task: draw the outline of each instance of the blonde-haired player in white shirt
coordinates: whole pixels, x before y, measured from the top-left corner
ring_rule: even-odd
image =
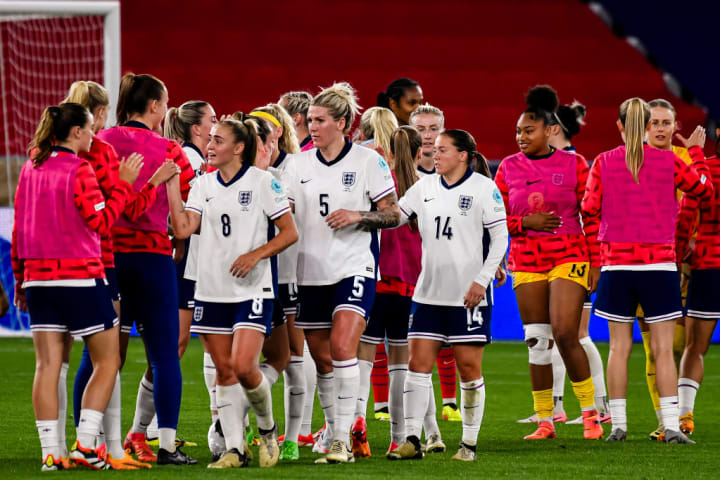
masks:
[[[300,233],[297,276],[300,307],[295,325],[304,329],[308,345],[317,366],[318,396],[326,418],[327,427],[317,448],[328,453],[317,463],[347,463],[355,460],[348,444],[360,377],[357,356],[358,345],[374,300],[379,246],[377,229],[396,226],[400,218],[394,184],[388,165],[375,151],[350,143],[345,137],[359,108],[351,85],[340,83],[325,89],[314,98],[308,113],[309,131],[316,148],[296,155],[294,165],[298,168],[287,174],[288,196],[295,209],[295,217]]]
[[[270,385],[259,368],[258,360],[265,337],[270,334],[273,305],[277,286],[277,271],[270,258],[297,241],[298,235],[283,187],[271,174],[254,167],[256,152],[256,130],[253,121],[222,120],[212,131],[207,161],[218,170],[197,179],[190,192],[186,206],[182,205],[177,181],[169,190],[173,231],[180,238],[186,238],[200,227],[197,269],[196,301],[191,331],[203,335],[216,368],[218,414],[225,434],[226,451],[219,460],[210,464],[210,468],[246,467],[248,461],[243,451],[244,428],[240,408],[245,394],[256,414],[260,438],[260,467],[270,467],[278,462],[277,427],[273,418]],[[280,232],[274,237],[276,225]]]
[[[425,176],[412,186],[399,201],[403,222],[416,217],[422,240],[422,268],[413,299],[416,308],[412,316],[408,335],[410,351],[409,367],[404,390],[404,398],[407,441],[387,455],[391,459],[423,458],[419,440],[428,401],[428,390],[431,386],[431,374],[435,357],[444,342],[452,344],[461,380],[461,408],[463,435],[455,460],[472,461],[476,458],[475,448],[484,410],[485,392],[481,364],[484,346],[490,342],[490,324],[492,308],[492,283],[507,248],[508,236],[505,211],[501,195],[489,177],[473,172],[472,162],[483,162],[482,171],[488,172],[483,157],[477,153],[474,140],[466,131],[448,130],[440,134],[436,141],[435,162],[437,173]],[[488,251],[484,253],[483,242],[484,228],[488,231],[490,239]]]

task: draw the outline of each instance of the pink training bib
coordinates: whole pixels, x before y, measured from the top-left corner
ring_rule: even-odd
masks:
[[[84,161],[73,153],[54,151],[42,165],[35,168],[31,159],[26,161],[21,172],[16,200],[16,208],[22,209],[18,213],[17,237],[18,257],[24,259],[51,259],[96,258],[101,257],[100,235],[90,229],[75,203],[75,184],[78,167]]]
[[[577,184],[577,155],[563,150],[556,150],[548,158],[531,159],[521,152],[505,158],[502,163],[504,179],[509,190],[509,215],[524,216],[541,211],[553,212],[562,218],[562,225],[554,235],[570,235],[583,233],[580,221],[578,200],[576,192]],[[553,234],[528,230],[527,236],[549,235]]]
[[[620,146],[613,150],[603,153],[597,161],[601,161],[602,194],[601,221],[598,238],[603,242],[622,242],[667,244],[675,242],[675,232],[678,210],[674,184],[675,156],[673,152],[660,150],[646,145],[644,149],[644,161],[639,173],[639,183],[636,183],[626,165],[625,158],[626,146]]]
[[[103,130],[96,136],[112,145],[120,158],[126,158],[136,152],[144,156],[144,164],[139,176],[132,186],[135,192],[139,192],[145,185],[159,167],[165,162],[169,140],[168,140],[149,130],[121,126]],[[157,199],[142,216],[132,222],[122,215],[113,226],[124,228],[139,230],[163,232],[167,232],[167,220],[169,213],[169,208],[166,185],[162,184],[157,189]]]

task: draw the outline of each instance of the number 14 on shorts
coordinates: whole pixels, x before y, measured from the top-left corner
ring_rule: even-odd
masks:
[[[467,315],[467,331],[473,331],[482,328],[484,319],[483,320],[482,312],[480,306],[477,306],[472,309],[468,309],[466,313]]]

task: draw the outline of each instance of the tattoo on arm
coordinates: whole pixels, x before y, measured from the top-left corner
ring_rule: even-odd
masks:
[[[391,228],[398,226],[400,219],[400,215],[396,196],[394,193],[381,199],[382,206],[378,211],[368,212],[359,212],[362,219],[359,224],[364,230]]]

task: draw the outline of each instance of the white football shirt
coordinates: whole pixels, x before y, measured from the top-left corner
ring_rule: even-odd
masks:
[[[294,243],[278,255],[278,280],[279,284],[289,284],[297,282],[297,271],[298,243]],[[288,166],[295,162],[294,155],[281,152],[274,165],[267,169],[283,186],[287,184],[286,174]]]
[[[505,209],[502,198],[493,181],[469,169],[455,185],[448,186],[439,174],[426,175],[414,184],[399,201],[403,223],[416,214],[422,241],[422,267],[413,298],[416,302],[433,305],[464,306],[463,298],[474,281],[488,289],[507,248],[508,240]],[[491,241],[486,261],[483,262],[483,228],[488,228]],[[487,305],[485,299],[481,305]]]
[[[283,187],[270,173],[251,166],[243,166],[236,176],[225,184],[217,171],[199,177],[189,193],[186,209],[202,215],[199,238],[197,280],[195,296],[197,300],[223,303],[240,302],[255,298],[275,299],[275,285],[277,271],[273,272],[271,259],[263,259],[243,278],[236,278],[230,274],[230,267],[238,257],[267,243],[275,235],[275,227],[272,221],[291,210]]]
[[[189,245],[185,270],[183,273],[184,278],[191,280],[196,280],[197,276],[197,260],[199,239],[197,234],[192,234],[189,240]],[[202,175],[202,166],[206,161],[199,149],[194,144],[186,142],[182,147],[190,163],[192,168],[195,173],[195,177],[189,183],[192,188],[198,177]]]
[[[357,275],[377,279],[377,264],[379,253],[379,236],[377,232],[362,231],[356,224],[334,232],[327,224],[326,219],[329,214],[339,209],[354,211],[370,211],[374,202],[394,192],[395,188],[389,167],[382,157],[375,151],[346,141],[345,147],[335,160],[326,161],[316,148],[296,155],[293,163],[286,171],[287,185],[289,201],[295,205],[295,218],[300,234],[298,246],[297,283],[301,285],[332,285],[345,278]]]

